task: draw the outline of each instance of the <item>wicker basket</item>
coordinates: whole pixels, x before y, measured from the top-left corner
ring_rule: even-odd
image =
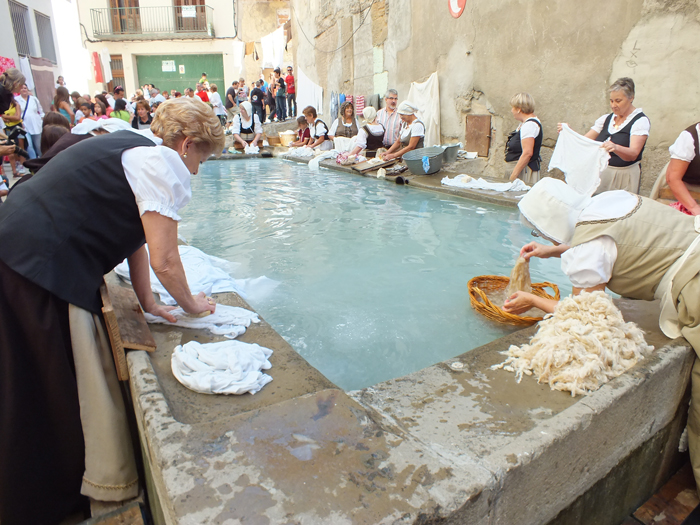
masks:
[[[280,141],[282,146],[287,147],[293,142],[297,139],[297,136],[292,134],[281,134],[279,135]]]
[[[488,275],[490,276],[480,276],[472,278],[468,283],[468,290],[471,304],[475,310],[490,319],[498,322],[516,325],[528,326],[542,320],[542,317],[535,317],[521,316],[505,312],[501,308],[490,301],[487,295],[502,291],[506,288],[509,282],[509,277]],[[537,296],[545,298],[559,300],[560,298],[560,293],[557,285],[547,282],[541,283],[532,283],[532,293]],[[553,290],[555,295],[553,296],[544,291],[548,287]]]

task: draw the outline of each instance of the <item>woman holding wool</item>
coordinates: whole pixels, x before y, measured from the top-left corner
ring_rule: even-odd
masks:
[[[518,205],[524,222],[533,229],[533,233],[553,243],[551,247],[534,242],[523,247],[520,254],[527,259],[561,257],[562,269],[572,282],[574,295],[584,291],[598,291],[606,288],[625,297],[648,300],[661,299],[659,326],[668,338],[684,337],[698,353],[700,349],[700,221],[681,213],[668,206],[623,190],[613,190],[591,197],[579,193],[562,181],[552,178],[546,178],[535,184]],[[692,373],[692,401],[689,414],[688,429],[691,458],[696,481],[700,487],[700,361],[696,358]],[[551,313],[558,302],[518,291],[505,302],[504,311],[518,314],[535,307]]]

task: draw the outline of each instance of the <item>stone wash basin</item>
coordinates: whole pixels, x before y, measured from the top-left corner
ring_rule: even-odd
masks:
[[[499,352],[528,340],[535,328],[526,329],[419,372],[355,392],[342,392],[308,364],[265,322],[253,326],[239,339],[273,348],[271,383],[255,396],[206,396],[189,391],[176,382],[170,370],[170,354],[176,345],[194,339],[204,342],[219,340],[199,331],[152,326],[158,349],[152,354],[129,352],[131,391],[149,476],[152,505],[157,523],[201,524],[268,523],[272,524],[431,523],[499,524],[518,523],[618,523],[665,480],[679,464],[678,440],[685,424],[687,386],[694,354],[685,340],[669,341],[657,328],[658,304],[624,300],[618,302],[626,318],[646,329],[648,342],[657,348],[652,357],[589,396],[573,398],[527,377],[518,385],[512,373],[488,368],[503,359]],[[248,307],[237,295],[223,293],[216,298],[220,303]],[[464,367],[459,371],[449,366],[458,360]]]

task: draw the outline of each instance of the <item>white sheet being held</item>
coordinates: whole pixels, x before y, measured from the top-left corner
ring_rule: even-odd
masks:
[[[600,174],[606,169],[610,155],[601,147],[601,143],[576,133],[567,124],[562,124],[562,130],[559,135],[549,166],[548,171],[558,167],[565,175],[566,183],[584,195],[592,195],[600,184]]]

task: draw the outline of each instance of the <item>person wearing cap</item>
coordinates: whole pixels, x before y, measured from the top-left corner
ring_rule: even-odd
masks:
[[[371,106],[368,106],[363,109],[363,115],[365,123],[359,130],[356,137],[356,145],[350,153],[350,155],[356,155],[365,150],[364,156],[368,158],[372,158],[376,157],[376,151],[383,146],[383,140],[385,132],[384,126],[377,122],[377,110]]]
[[[647,300],[661,299],[659,324],[663,334],[672,339],[683,337],[700,353],[700,261],[700,219],[680,213],[669,206],[623,190],[614,190],[590,197],[581,194],[562,181],[552,178],[544,178],[533,186],[518,205],[524,222],[533,229],[533,233],[551,242],[552,246],[531,242],[520,249],[524,259],[560,257],[562,269],[572,282],[574,295],[584,291],[610,290],[624,297]],[[688,422],[689,448],[696,482],[700,487],[700,361],[696,358],[692,373],[692,397]],[[517,292],[508,299],[503,308],[506,312],[518,314],[536,306],[546,312],[553,312],[557,301],[539,298],[525,292]]]
[[[407,152],[424,147],[425,125],[417,118],[416,114],[418,110],[416,106],[406,100],[398,106],[398,113],[402,123],[399,136],[394,143],[383,156],[383,160],[387,161],[400,158]]]

